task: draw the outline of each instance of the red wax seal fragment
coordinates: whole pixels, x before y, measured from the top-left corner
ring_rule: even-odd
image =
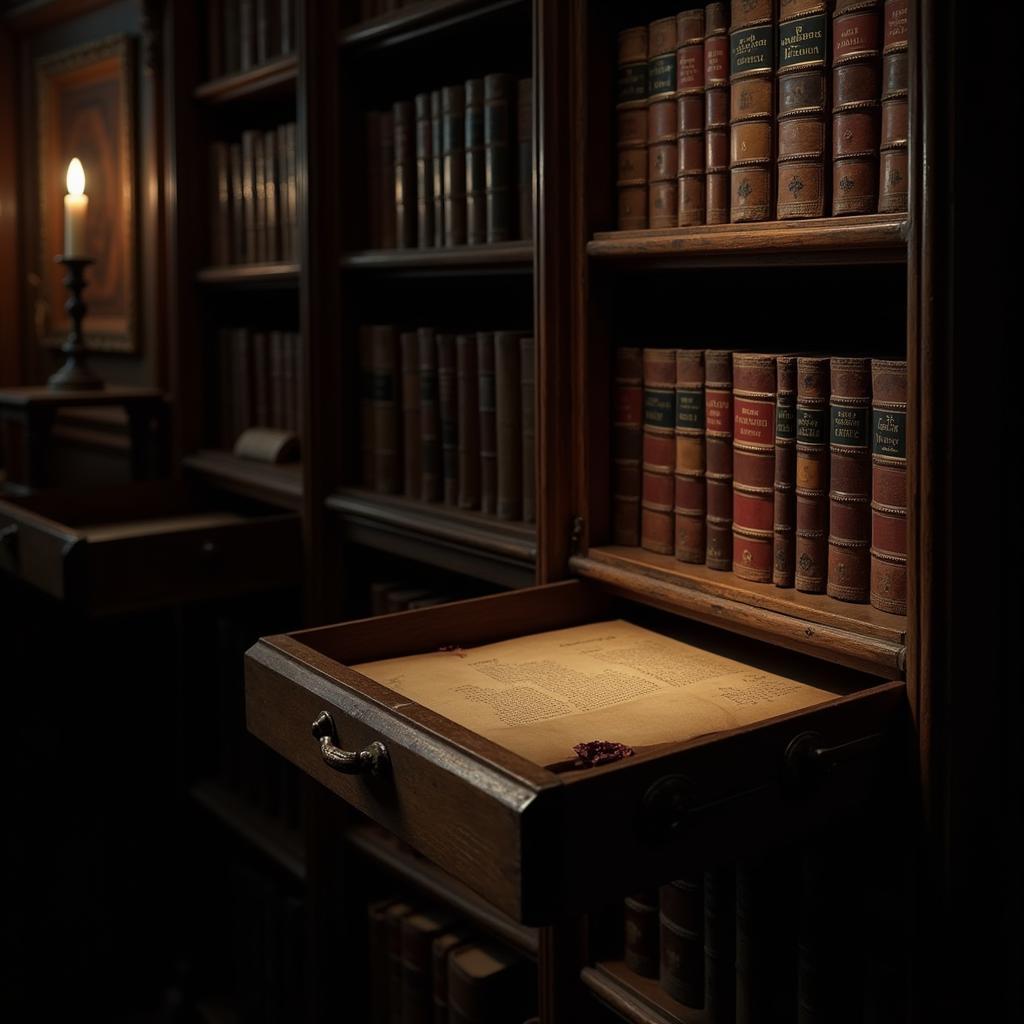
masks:
[[[575,745],[573,749],[580,760],[587,766],[591,767],[613,762],[634,755],[634,750],[629,746],[615,742],[603,740],[594,740]]]

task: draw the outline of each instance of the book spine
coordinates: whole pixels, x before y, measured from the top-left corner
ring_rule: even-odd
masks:
[[[533,78],[519,79],[517,90],[517,167],[519,238],[526,240],[533,239]]]
[[[641,976],[655,978],[659,976],[659,911],[657,890],[644,890],[626,898],[624,902],[624,959],[627,966]]]
[[[792,587],[794,583],[795,565],[795,490],[796,438],[795,434],[796,357],[791,355],[781,355],[776,358],[777,378],[775,425],[774,511],[774,548],[773,583],[779,587]]]
[[[878,609],[897,614],[907,614],[907,465],[906,456],[907,378],[905,361],[872,360],[872,470],[870,603]]]
[[[466,115],[466,91],[463,85],[445,87],[441,92],[442,118],[442,154],[443,231],[445,245],[461,245],[467,242]]]
[[[828,595],[845,601],[866,602],[869,598],[871,467],[869,421],[871,401],[871,360],[866,358],[851,357],[831,359],[830,438],[830,513],[827,588]]]
[[[380,113],[380,155],[378,164],[381,177],[379,218],[380,228],[379,247],[387,249],[397,247],[397,207],[395,197],[395,125],[393,109]]]
[[[251,130],[241,132],[242,183],[242,198],[244,225],[244,262],[253,262],[257,260],[256,206],[255,163],[255,139],[258,133]]]
[[[828,0],[783,0],[778,34],[777,215],[780,220],[825,216],[826,207],[826,127],[828,107],[828,37],[829,17]]]
[[[255,260],[259,262],[266,262],[268,258],[267,233],[267,202],[265,136],[262,132],[256,130],[253,134],[254,184],[254,206]]]
[[[703,350],[676,350],[675,424],[675,485],[674,489],[675,557],[683,562],[703,564],[706,556],[705,416],[705,359]]]
[[[738,353],[733,356],[734,402],[733,439],[734,476],[733,485],[733,571],[738,577],[755,582],[772,582],[773,552],[776,371],[775,356]]]
[[[676,117],[676,17],[655,20],[648,27],[648,105],[647,109],[648,205],[648,226],[652,228],[676,227],[678,216],[678,151]]]
[[[660,964],[659,979],[662,989],[678,1002],[697,1009],[704,1007],[703,896],[703,873],[697,872],[695,876],[675,880],[660,887]]]
[[[292,259],[298,259],[299,248],[298,237],[298,228],[299,224],[298,209],[297,122],[289,122],[286,126],[287,184],[288,227]]]
[[[277,129],[270,129],[264,134],[265,194],[265,253],[267,261],[277,261],[281,259],[280,231],[279,168],[277,158]]]
[[[677,49],[676,54],[677,114],[676,119],[678,160],[677,165],[678,183],[677,225],[681,226],[702,225],[705,221],[706,211],[705,112],[705,11],[700,8],[680,13],[676,18]]]
[[[396,228],[396,242],[398,248],[416,248],[417,225],[416,220],[416,178],[414,108],[411,101],[395,102],[392,109],[394,129],[394,197]]]
[[[730,216],[733,223],[770,220],[772,216],[774,153],[775,45],[774,0],[732,0],[730,43]]]
[[[432,973],[433,1010],[431,1019],[434,1024],[449,1024],[448,983],[448,954],[466,940],[466,936],[460,932],[446,932],[434,939],[432,945],[431,965]]]
[[[732,352],[709,350],[705,352],[706,482],[707,522],[707,540],[706,563],[710,568],[725,571],[732,569],[733,539],[733,407],[732,384],[733,379]]]
[[[223,142],[214,142],[210,148],[211,184],[211,262],[215,265],[223,265],[229,263],[231,258],[231,211],[230,178],[228,145]]]
[[[279,178],[277,187],[280,245],[280,258],[290,263],[296,259],[297,251],[295,240],[296,227],[291,194],[293,176],[289,140],[289,125],[283,124],[276,129],[276,159]]]
[[[455,346],[455,335],[448,333],[438,333],[436,337],[437,351],[437,371],[441,440],[443,499],[446,504],[458,505],[458,409],[457,370]]]
[[[433,225],[433,246],[438,247],[445,245],[443,150],[444,144],[441,90],[433,90],[430,95],[431,159],[431,193],[433,205],[432,221]]]
[[[615,353],[613,443],[612,517],[613,543],[620,545],[638,546],[640,542],[639,525],[640,517],[641,469],[643,441],[643,362],[641,348],[621,347]]]
[[[420,382],[418,352],[418,339],[415,331],[405,331],[400,336],[402,379],[403,493],[411,497],[419,497],[421,485],[421,453]]]
[[[475,509],[480,507],[481,467],[479,419],[479,375],[477,353],[477,337],[472,334],[461,334],[456,337],[458,464],[458,504],[460,508]]]
[[[505,74],[491,74],[484,77],[484,143],[486,214],[486,239],[488,243],[506,241],[512,238],[512,205],[511,112],[512,78]]]
[[[497,452],[496,419],[495,354],[495,343],[493,332],[478,332],[476,337],[477,343],[479,437],[480,451],[480,503],[481,511],[486,514],[495,514],[497,510]]]
[[[674,554],[674,525],[673,521],[675,456],[675,394],[676,350],[646,348],[643,352],[644,392],[644,420],[641,519],[641,546],[647,550],[665,554]]]
[[[732,866],[719,866],[705,871],[704,878],[704,962],[705,994],[704,1007],[710,1024],[732,1024],[735,1018],[735,874]]]
[[[729,223],[730,208],[729,199],[729,14],[727,2],[708,3],[705,8],[704,70],[705,104],[706,224]]]
[[[908,0],[886,0],[884,11],[884,30],[881,105],[881,125],[878,210],[883,213],[906,212],[908,208],[908,112],[909,60],[908,56],[909,6]]]
[[[420,496],[423,501],[439,501],[442,496],[442,465],[440,433],[441,429],[438,390],[438,352],[433,328],[418,328],[417,335],[419,358],[420,392],[420,421],[421,471]]]
[[[535,343],[533,337],[523,337],[520,341],[520,365],[522,396],[522,516],[523,522],[534,522],[536,518],[536,486],[535,471],[536,461],[535,442],[536,438],[535,379]]]
[[[229,262],[240,263],[246,259],[246,231],[245,176],[241,143],[232,143],[229,148],[230,197],[230,224],[231,228]]]
[[[432,139],[432,126],[430,116],[430,93],[421,93],[416,95],[414,104],[415,116],[416,214],[417,241],[420,248],[432,247],[434,243],[434,225]]]
[[[617,65],[618,69],[616,114],[617,134],[617,227],[623,230],[645,229],[648,225],[648,165],[647,150],[648,42],[646,26],[638,26],[619,33],[617,41]]]
[[[374,476],[375,489],[382,493],[399,493],[401,489],[400,450],[401,432],[399,394],[400,369],[397,331],[392,325],[382,325],[374,328],[372,400],[373,404]]]
[[[878,178],[880,71],[879,63],[881,30],[878,0],[837,0],[833,23],[833,105],[832,146],[833,166],[832,215],[875,213],[878,203]]]
[[[361,484],[369,489],[375,486],[374,430],[375,418],[373,405],[375,331],[372,326],[362,325],[359,330],[360,392],[360,434]],[[283,419],[287,422],[287,404],[283,403]],[[282,364],[282,376],[285,369]]]
[[[383,171],[381,165],[382,148],[381,144],[382,114],[378,111],[368,111],[365,116],[366,171],[367,179],[367,239],[369,248],[376,249],[381,248],[382,222],[381,224]],[[388,165],[389,174],[393,165]]]
[[[466,243],[471,244],[483,244],[487,239],[486,190],[484,135],[484,88],[482,79],[470,79],[465,82],[465,171],[466,193]]]
[[[802,592],[824,593],[827,581],[827,558],[829,471],[828,403],[830,392],[830,366],[828,357],[799,357],[797,361],[796,452],[796,489],[795,589]]]
[[[497,461],[497,513],[499,518],[507,520],[521,519],[522,514],[522,413],[520,352],[519,337],[515,332],[502,332],[494,334]]]

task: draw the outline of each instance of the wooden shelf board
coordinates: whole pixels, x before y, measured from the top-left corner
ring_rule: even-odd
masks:
[[[353,270],[438,272],[470,272],[474,274],[528,271],[532,269],[534,248],[531,241],[511,241],[511,242],[426,248],[368,250],[351,252],[342,256],[341,265],[343,269]]]
[[[288,91],[294,88],[297,78],[298,63],[296,55],[290,54],[242,72],[231,74],[201,83],[194,91],[195,98],[203,102],[216,104],[251,98],[262,98],[271,93]]]
[[[246,286],[274,285],[282,287],[298,285],[300,265],[294,263],[274,262],[216,266],[211,266],[200,269],[196,276],[199,283],[207,285],[232,286]]]
[[[581,978],[584,985],[602,1001],[632,1024],[706,1024],[708,1017],[703,1010],[689,1008],[672,999],[661,987],[657,980],[643,977],[630,970],[623,961],[602,961],[582,969]]]
[[[732,573],[684,563],[672,557],[632,547],[611,546],[591,548],[587,555],[574,557],[570,564],[578,575],[600,581],[622,595],[697,618],[703,621],[892,679],[903,676],[907,626],[905,617],[879,611],[868,604],[845,603],[821,594],[805,594],[792,589],[743,581]]]
[[[540,938],[537,929],[520,924],[493,907],[463,884],[405,846],[383,829],[373,825],[357,825],[347,832],[349,842],[366,857],[381,865],[431,897],[446,904],[492,935],[501,939],[528,955],[536,957]]]
[[[187,468],[234,492],[297,510],[301,509],[303,494],[303,479],[301,463],[274,465],[241,458],[230,452],[217,450],[202,450],[186,457],[182,460]]]
[[[370,46],[381,47],[398,45],[424,36],[451,28],[469,20],[486,17],[495,13],[521,4],[525,0],[422,0],[399,9],[346,27],[340,32],[339,43],[342,47]]]
[[[711,225],[659,230],[598,232],[586,247],[592,258],[663,265],[727,262],[846,264],[856,262],[905,262],[907,249],[908,222],[904,215],[876,214],[837,218],[824,218],[798,221]]]
[[[203,780],[189,789],[193,799],[231,830],[257,849],[299,881],[304,881],[306,876],[306,861],[302,837],[276,819],[254,807],[217,780]]]

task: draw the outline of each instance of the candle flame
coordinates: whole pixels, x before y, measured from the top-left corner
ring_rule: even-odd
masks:
[[[85,181],[84,168],[79,158],[75,157],[70,161],[67,172],[66,180],[67,190],[70,195],[80,195],[84,194]]]

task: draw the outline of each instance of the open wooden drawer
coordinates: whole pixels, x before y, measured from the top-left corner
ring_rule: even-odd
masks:
[[[677,876],[682,853],[744,853],[785,840],[847,806],[868,798],[887,764],[887,750],[904,705],[904,686],[740,638],[611,596],[594,582],[574,580],[467,601],[262,639],[245,656],[248,729],[307,773],[519,921],[541,925],[566,912]],[[566,764],[542,767],[347,666],[438,650],[440,644],[465,649],[498,641],[621,618],[759,667],[780,666],[831,680],[840,694],[794,714],[772,713],[741,728],[653,746],[616,762],[585,770]]]
[[[298,516],[215,495],[203,489],[163,480],[75,491],[41,491],[29,497],[0,500],[0,567],[27,583],[90,614],[103,614],[169,605],[195,599],[211,599],[299,582],[301,573],[301,542]]]

